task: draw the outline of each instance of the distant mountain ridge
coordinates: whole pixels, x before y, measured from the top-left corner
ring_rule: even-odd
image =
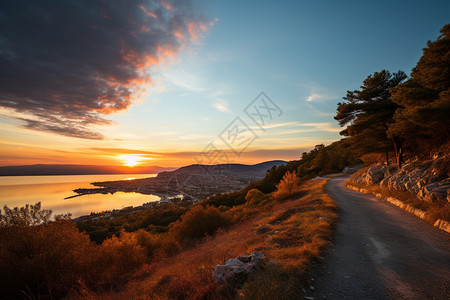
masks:
[[[36,165],[8,166],[0,167],[0,176],[26,176],[49,175],[83,175],[106,174],[155,174],[164,171],[169,171],[177,169],[175,168],[168,168],[156,166],[138,166],[131,168],[120,166],[111,166],[89,165],[61,164],[34,164]]]
[[[161,172],[162,175],[169,173],[172,174],[183,174],[187,173],[192,174],[203,174],[210,171],[216,173],[220,171],[223,175],[228,173],[230,174],[243,173],[250,175],[253,173],[258,174],[264,175],[266,171],[274,166],[278,167],[280,165],[286,164],[286,161],[278,160],[272,160],[274,161],[269,161],[252,165],[229,163],[231,164],[223,164],[209,165],[195,164],[187,166],[182,167],[173,171],[167,172]]]
[[[253,174],[264,174],[264,172],[274,166],[278,166],[286,163],[286,161],[278,160],[274,160],[252,165],[240,164],[228,164],[206,165],[195,164],[176,168],[170,168],[155,166],[137,166],[130,168],[122,166],[79,165],[71,164],[42,164],[15,166],[8,166],[0,167],[0,176],[21,176],[66,175],[83,175],[106,174],[154,174],[158,173],[165,174],[183,174],[187,173],[192,174],[203,174],[207,171],[217,172],[218,169],[223,174],[228,174],[245,173],[249,175]]]

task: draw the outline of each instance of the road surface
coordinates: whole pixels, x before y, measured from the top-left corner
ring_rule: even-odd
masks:
[[[326,186],[326,190],[338,204],[339,214],[334,242],[325,256],[325,263],[317,270],[311,289],[307,292],[311,298],[320,299],[450,299],[450,234],[440,230],[420,219],[381,199],[348,189],[344,185],[348,177],[331,177]]]

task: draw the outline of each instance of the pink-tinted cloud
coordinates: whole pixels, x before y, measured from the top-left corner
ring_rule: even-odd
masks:
[[[111,123],[103,116],[127,109],[142,92],[142,86],[151,84],[149,68],[172,58],[188,43],[197,41],[202,32],[206,32],[210,23],[202,16],[190,1],[148,0],[129,1],[77,0],[54,1],[44,0],[37,2],[33,0],[1,1],[0,36],[0,107],[7,108],[20,114],[24,127],[68,136],[91,139],[103,139],[102,135],[89,129],[93,125],[107,125]]]

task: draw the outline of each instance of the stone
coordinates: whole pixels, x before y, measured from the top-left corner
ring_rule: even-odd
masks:
[[[238,257],[238,259],[232,258],[230,259],[223,265],[228,266],[242,266],[244,265],[244,261],[243,263]]]
[[[218,265],[214,266],[213,277],[219,285],[223,285],[223,284],[236,287],[242,285],[245,281],[248,275],[257,271],[262,268],[263,262],[265,257],[264,253],[258,252],[253,252],[249,255],[241,255],[236,258],[232,258],[228,260],[222,265]]]
[[[439,219],[435,222],[434,226],[449,233],[450,233],[450,222],[445,221],[440,219]]]
[[[363,184],[374,184],[378,183],[380,187],[407,192],[414,194],[421,200],[431,202],[437,202],[443,204],[450,202],[450,179],[448,175],[447,166],[450,159],[450,154],[442,153],[432,159],[424,160],[414,160],[403,165],[401,170],[394,166],[387,166],[380,164],[372,166],[363,172],[352,178],[352,182]]]
[[[380,182],[384,177],[387,170],[387,168],[385,165],[379,164],[368,169],[367,174],[366,180],[366,184],[375,184]]]

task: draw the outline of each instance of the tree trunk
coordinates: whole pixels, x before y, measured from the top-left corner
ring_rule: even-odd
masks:
[[[394,146],[396,157],[397,165],[399,169],[401,168],[403,161],[404,163],[403,155],[403,151],[402,144],[400,140],[395,138],[392,138],[393,144],[394,142]]]
[[[389,151],[387,150],[385,150],[386,160],[386,165],[389,166],[390,165],[389,162]]]
[[[402,164],[402,149],[400,148],[398,153],[397,154],[397,165],[399,169],[401,168]]]

